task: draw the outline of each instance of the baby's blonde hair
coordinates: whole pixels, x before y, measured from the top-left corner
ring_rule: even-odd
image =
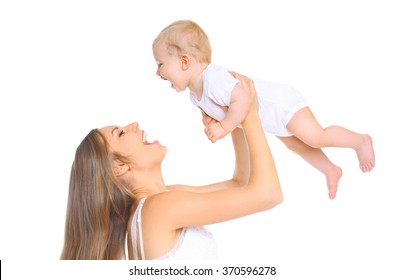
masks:
[[[208,37],[201,27],[193,21],[187,20],[180,20],[172,23],[162,30],[153,42],[153,50],[157,44],[162,43],[166,44],[168,50],[171,55],[174,51],[178,55],[187,54],[192,56],[200,62],[203,63],[210,63],[212,51]]]

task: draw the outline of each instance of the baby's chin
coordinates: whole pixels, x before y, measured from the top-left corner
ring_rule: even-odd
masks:
[[[171,84],[171,88],[175,90],[176,92],[180,93],[184,91],[185,91],[185,89],[181,89],[177,87],[173,84]]]

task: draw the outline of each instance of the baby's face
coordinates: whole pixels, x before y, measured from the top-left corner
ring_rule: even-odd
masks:
[[[171,83],[171,87],[178,92],[184,91],[188,86],[188,81],[185,74],[186,67],[184,67],[184,63],[182,59],[176,54],[171,54],[168,49],[165,43],[160,43],[154,46],[153,51],[154,57],[157,64],[157,68],[156,75],[160,77],[161,79],[169,81]]]

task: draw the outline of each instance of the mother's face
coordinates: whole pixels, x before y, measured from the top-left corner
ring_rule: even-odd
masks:
[[[100,129],[100,131],[108,142],[109,146],[112,151],[130,159],[132,167],[151,167],[149,165],[160,164],[168,150],[157,141],[150,143],[147,141],[145,132],[139,129],[139,124],[136,122],[123,127],[117,126],[108,126]]]

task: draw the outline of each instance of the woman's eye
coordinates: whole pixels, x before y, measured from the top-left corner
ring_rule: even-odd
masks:
[[[121,130],[118,135],[119,138],[121,136],[125,133],[123,132],[125,131]]]

